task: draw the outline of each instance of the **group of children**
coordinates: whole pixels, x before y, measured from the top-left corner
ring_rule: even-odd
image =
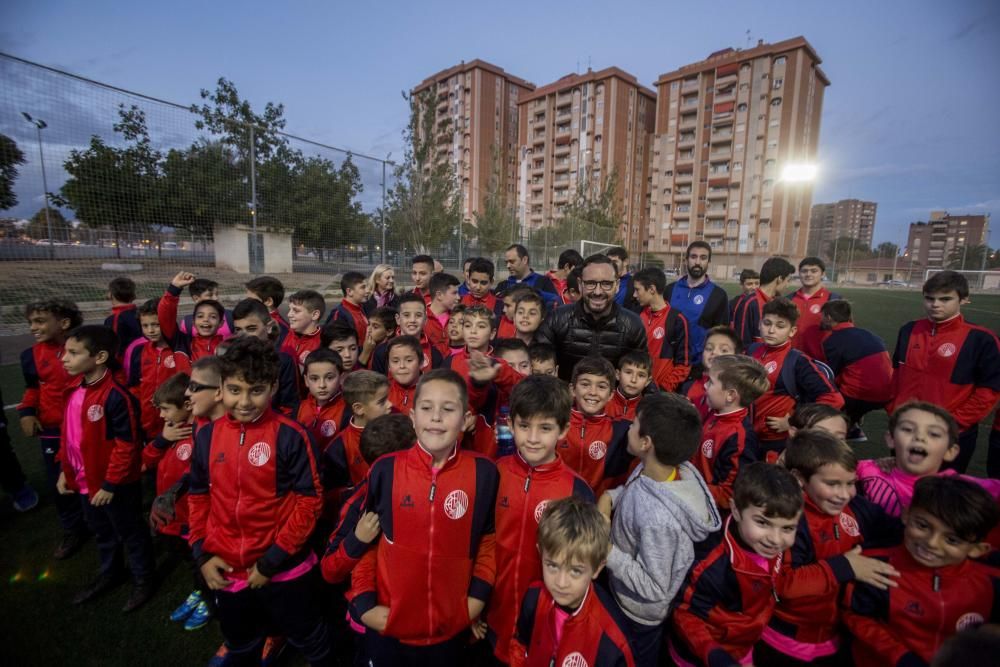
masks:
[[[969,288],[958,273],[937,274],[923,287],[928,319],[904,326],[893,362],[877,337],[853,326],[849,303],[821,290],[822,263],[810,257],[800,268],[821,267],[807,294],[780,298],[791,264],[774,258],[761,269],[761,287],[733,302],[733,325],[707,329],[699,363],[693,363],[686,319],[666,302],[663,271],[643,269],[629,279],[647,331],[649,349],[628,351],[615,366],[599,356],[583,357],[561,381],[555,349],[532,340],[548,310],[579,297],[579,258],[564,253],[543,294],[532,285],[529,267],[494,293],[494,263],[482,257],[467,261],[463,281],[436,269],[429,255],[413,258],[413,289],[378,307],[376,277],[344,273],[341,303],[329,313],[322,293],[302,289],[288,297],[287,320],[279,313],[286,291],[275,277],[254,278],[230,312],[218,301],[217,285],[181,271],[160,296],[135,307],[135,285],[117,278],[109,289],[114,311],[104,326],[84,325],[77,307],[63,300],[30,304],[26,312],[36,343],[22,355],[27,390],[19,408],[25,433],[40,437],[64,535],[55,556],[65,559],[93,532],[100,560],[99,576],[72,600],[81,605],[121,583],[126,561],[134,586],[123,611],[139,608],[155,591],[154,545],[143,517],[141,482],[148,474],[157,488],[148,519],[162,548],[191,557],[195,589],[170,617],[193,631],[217,616],[225,641],[215,664],[255,664],[287,641],[312,665],[333,665],[352,642],[356,664],[675,665],[926,665],[950,636],[1000,618],[1000,579],[993,567],[1000,483],[966,476],[960,462],[972,452],[968,434],[1000,398],[1000,353],[993,335],[960,319]],[[888,458],[861,462],[845,440],[867,411],[889,408]],[[195,303],[190,316],[178,320],[179,300],[185,287]]]

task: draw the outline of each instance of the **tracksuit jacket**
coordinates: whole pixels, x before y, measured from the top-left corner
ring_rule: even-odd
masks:
[[[191,373],[191,361],[184,352],[172,350],[169,346],[161,346],[148,341],[143,344],[134,346],[131,351],[126,384],[139,401],[143,429],[147,437],[152,438],[162,432],[163,422],[159,414],[159,408],[153,404],[154,394],[161,384],[178,373]]]
[[[498,484],[497,467],[485,457],[456,447],[441,468],[434,468],[432,456],[417,442],[412,448],[384,455],[372,465],[368,479],[367,509],[378,513],[382,534],[373,558],[362,559],[352,574],[352,615],[356,620],[378,604],[390,607],[384,634],[408,645],[429,646],[449,640],[470,626],[467,597],[488,601],[495,579],[495,547],[494,508]]]
[[[688,383],[684,392],[689,401],[695,406],[698,411],[703,423],[708,420],[712,413],[712,409],[707,400],[706,389],[705,387],[708,379],[708,372],[705,368],[701,377]]]
[[[342,429],[346,427],[350,419],[350,411],[346,405],[342,393],[338,393],[321,406],[314,397],[310,395],[300,403],[295,421],[302,425],[311,435],[320,453],[325,452],[335,439]]]
[[[731,325],[743,343],[744,347],[749,347],[752,343],[760,341],[760,326],[762,310],[765,304],[772,299],[758,288],[753,293],[741,296],[737,301],[734,307]]]
[[[105,319],[104,326],[111,328],[118,338],[118,353],[119,359],[132,342],[143,337],[140,321],[137,312],[137,306],[133,304],[120,304],[112,307],[112,314]]]
[[[156,492],[158,496],[164,493],[186,476],[190,474],[190,460],[193,453],[193,437],[188,437],[178,441],[168,441],[160,434],[142,448],[142,464],[148,469],[156,468]],[[188,533],[188,516],[187,493],[177,496],[175,503],[175,519],[160,529],[159,533],[176,536],[186,537]]]
[[[310,353],[320,348],[321,344],[321,328],[317,328],[314,332],[306,334],[300,333],[290,330],[285,338],[283,346],[281,350],[291,356],[298,363],[298,376],[301,378],[304,371],[304,362]],[[300,395],[304,390],[304,380],[299,379]]]
[[[489,292],[482,298],[478,298],[469,292],[462,297],[461,302],[464,306],[469,307],[480,305],[485,307],[493,312],[498,323],[503,314],[503,300],[497,297],[493,292]]]
[[[358,427],[351,418],[346,427],[342,429],[325,450],[322,457],[321,466],[321,478],[325,488],[357,486],[368,474],[369,466],[362,456],[360,442],[364,427]]]
[[[902,573],[897,579],[898,587],[883,591],[862,583],[848,584],[842,620],[853,637],[852,648],[856,667],[926,666],[945,640],[959,631],[985,623],[1000,623],[1000,582],[996,570],[982,563],[969,559],[946,568],[932,569],[917,563],[903,545],[887,549],[873,550],[864,554],[888,562]]]
[[[202,357],[215,355],[218,347],[224,340],[224,336],[218,332],[210,337],[201,336],[194,330],[187,332],[182,331],[177,325],[177,313],[181,288],[169,284],[158,305],[158,317],[162,335],[172,349],[185,352],[193,363]]]
[[[498,659],[506,663],[510,661],[508,654],[521,600],[531,583],[542,578],[541,558],[536,547],[537,529],[546,505],[551,501],[574,495],[588,502],[594,502],[594,494],[584,481],[557,457],[553,462],[531,467],[518,453],[500,458],[496,463],[499,473],[499,486],[495,508],[496,534],[496,583],[485,617],[489,627],[487,635]]]
[[[440,350],[431,343],[425,334],[422,331],[419,337],[423,355],[421,370],[423,372],[440,367],[444,356]],[[385,341],[376,346],[369,363],[370,369],[388,376],[388,341]]]
[[[891,463],[887,467],[883,461],[875,460],[863,460],[858,462],[857,472],[859,492],[872,502],[878,505],[891,516],[900,517],[903,510],[909,506],[912,500],[915,484],[921,477],[907,473],[897,466],[894,460],[890,459]],[[956,476],[982,487],[1000,502],[1000,480],[964,475],[953,469],[942,469],[935,474],[939,476]]]
[[[691,360],[691,364],[700,362],[707,330],[714,326],[729,324],[728,300],[725,290],[708,279],[696,287],[689,287],[687,275],[667,286],[663,296],[672,308],[682,313],[688,322]]]
[[[540,294],[549,309],[559,304],[562,299],[556,288],[548,276],[537,273],[531,269],[529,273],[525,278],[520,280],[511,275],[505,280],[499,283],[495,289],[495,294],[501,299],[508,290],[520,285],[526,285],[532,288]]]
[[[372,545],[358,540],[354,532],[361,517],[364,513],[368,490],[367,477],[357,486],[341,508],[338,524],[330,536],[320,565],[322,575],[327,582],[335,584],[344,581]]]
[[[408,416],[412,411],[417,381],[416,380],[407,386],[398,383],[390,374],[389,379],[389,390],[388,399],[392,406],[392,411],[401,414]]]
[[[883,341],[870,331],[855,327],[852,322],[837,323],[823,338],[819,359],[828,364],[835,374],[835,383],[843,396],[875,403],[885,403],[892,398],[892,363]]]
[[[337,307],[331,310],[326,322],[329,323],[335,321],[343,322],[351,327],[355,330],[359,347],[363,345],[366,339],[368,324],[368,318],[363,309],[363,306],[356,305],[344,298]]]
[[[593,489],[598,497],[606,490],[624,481],[634,457],[627,452],[627,435],[631,422],[623,420],[614,420],[605,414],[589,416],[574,407],[571,412],[569,429],[565,438],[558,443],[557,451],[561,459]]]
[[[20,358],[22,373],[25,384],[25,389],[21,403],[16,407],[20,417],[35,416],[41,424],[43,429],[59,428],[63,420],[66,403],[70,394],[79,381],[67,373],[62,364],[61,358],[63,353],[64,344],[48,341],[37,343],[22,352]]]
[[[664,391],[673,391],[689,376],[691,364],[691,351],[688,322],[682,313],[667,303],[663,309],[654,312],[648,307],[641,311],[640,316],[646,331],[647,346],[653,364],[652,377],[657,386]]]
[[[749,408],[741,408],[725,414],[713,413],[703,425],[701,445],[692,457],[691,462],[704,478],[710,493],[718,506],[727,512],[733,492],[733,485],[741,468],[762,458],[756,435],[753,430]]]
[[[821,307],[829,301],[842,298],[839,294],[830,292],[826,288],[821,286],[812,296],[808,296],[803,292],[803,288],[798,289],[791,295],[790,300],[798,308],[799,317],[796,324],[797,332],[792,341],[793,346],[813,358],[822,359],[822,337],[823,333],[820,329],[820,323],[822,319]]]
[[[314,445],[307,431],[300,424],[268,409],[253,422],[244,424],[227,415],[198,430],[191,465],[188,497],[190,540],[196,562],[203,563],[213,556],[219,556],[234,569],[226,575],[231,579],[246,579],[254,564],[262,575],[270,577],[299,565],[311,554],[306,545],[321,510],[322,499]]]
[[[605,409],[606,414],[611,418],[616,420],[621,419],[630,421],[634,421],[636,415],[638,404],[645,394],[641,394],[632,398],[627,397],[621,392],[620,388],[616,387]]]

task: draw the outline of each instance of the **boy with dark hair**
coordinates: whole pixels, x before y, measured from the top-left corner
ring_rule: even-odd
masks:
[[[542,562],[542,582],[532,584],[524,594],[509,652],[512,667],[541,665],[631,667],[635,666],[629,641],[626,622],[612,599],[595,581],[607,561],[609,548],[608,523],[592,504],[572,496],[548,503],[538,526],[537,548]]]
[[[380,344],[396,335],[397,326],[396,319],[398,312],[395,308],[384,306],[376,309],[369,316],[367,333],[359,353],[358,363],[361,367],[370,368],[374,352]]]
[[[638,404],[651,385],[653,363],[646,351],[632,350],[623,355],[618,362],[618,368],[616,372],[617,386],[606,408],[607,414],[614,419],[623,419],[630,420],[634,419]],[[653,392],[657,391],[654,385]]]
[[[792,294],[790,299],[797,307],[799,312],[798,331],[792,343],[795,348],[802,351],[812,358],[822,358],[822,338],[821,325],[823,305],[832,299],[841,299],[840,295],[829,291],[822,285],[825,274],[825,264],[819,257],[805,257],[798,265],[801,287]]]
[[[272,633],[287,637],[311,665],[333,665],[326,625],[319,608],[316,557],[305,545],[320,512],[322,500],[312,439],[301,425],[271,410],[269,401],[278,377],[278,356],[270,343],[246,336],[235,341],[225,354],[222,374],[223,400],[228,415],[198,430],[192,461],[189,493],[190,541],[206,583],[215,593],[217,611],[231,664],[258,664],[266,635]]]
[[[262,302],[268,309],[272,320],[278,325],[279,332],[275,347],[280,350],[289,330],[289,324],[280,313],[279,308],[284,299],[285,291],[282,281],[270,276],[261,276],[251,280],[244,285],[247,298],[252,298]]]
[[[634,298],[641,308],[640,316],[646,331],[647,344],[653,365],[651,378],[662,391],[672,391],[689,376],[691,365],[691,359],[687,320],[679,310],[673,309],[663,296],[667,280],[661,270],[654,268],[646,268],[635,274]]]
[[[396,319],[399,335],[413,336],[419,341],[422,351],[422,363],[421,370],[425,371],[439,366],[444,356],[427,338],[424,329],[427,316],[423,298],[411,292],[400,296],[398,303],[398,313]],[[387,343],[392,341],[387,341],[375,347],[370,364],[370,369],[387,375]]]
[[[517,334],[517,329],[514,320],[516,312],[516,307],[518,299],[526,295],[534,293],[533,289],[525,285],[517,285],[512,288],[502,296],[502,303],[501,314],[497,320],[496,329],[497,329],[496,338],[500,339],[507,338],[514,338]]]
[[[448,322],[446,331],[449,348],[449,355],[457,353],[464,348],[464,313],[467,307],[460,302],[452,310]]]
[[[395,337],[389,341],[386,350],[387,375],[389,379],[389,392],[388,399],[394,410],[404,415],[409,416],[413,406],[414,393],[424,365],[424,351],[418,338],[407,335]]]
[[[340,356],[335,352],[326,348],[322,348],[309,354],[305,361],[304,380],[309,393],[299,406],[296,421],[304,426],[310,433],[321,454],[325,451],[350,418],[341,390],[343,368]]]
[[[707,375],[706,401],[711,411],[701,430],[701,444],[690,459],[708,483],[709,492],[720,508],[727,509],[732,496],[734,483],[741,469],[757,460],[761,455],[756,434],[753,430],[750,406],[770,388],[765,368],[754,359],[741,355],[726,355],[715,358]]]
[[[671,603],[684,582],[684,578],[695,559],[694,545],[722,527],[722,521],[705,481],[693,465],[687,462],[698,446],[701,423],[695,408],[684,398],[674,394],[655,394],[643,398],[628,432],[628,451],[640,461],[626,484],[607,492],[601,497],[598,507],[610,519],[612,548],[608,560],[610,589],[628,620],[630,641],[637,666],[658,664],[663,624],[668,615]]]
[[[755,342],[760,342],[760,325],[764,306],[773,299],[781,295],[790,278],[795,272],[795,267],[784,258],[772,257],[764,262],[760,272],[760,286],[751,294],[739,300],[733,311],[731,324],[745,346],[749,346]]]
[[[545,375],[558,377],[558,371],[557,358],[555,349],[551,344],[545,343],[534,343],[528,347],[528,354],[531,365],[531,373],[534,375]]]
[[[756,271],[752,269],[743,269],[739,276],[739,282],[743,294],[752,294],[760,285],[760,274]]]
[[[205,356],[213,356],[225,337],[219,332],[224,321],[225,310],[219,302],[213,299],[203,299],[195,302],[191,327],[186,330],[177,326],[177,314],[179,297],[183,288],[192,284],[196,279],[193,273],[180,271],[172,280],[158,304],[157,313],[160,329],[163,337],[172,349],[185,352],[193,362]]]
[[[515,298],[514,320],[516,333],[515,337],[528,345],[534,342],[535,335],[546,314],[546,305],[544,299],[533,291],[521,295]]]
[[[280,334],[278,326],[271,317],[266,305],[261,301],[250,298],[239,301],[232,311],[234,335],[255,337],[275,344]],[[272,407],[283,415],[291,417],[297,413],[300,400],[299,395],[301,381],[297,362],[284,350],[279,350],[279,375],[278,386],[272,401]]]
[[[553,500],[573,495],[592,503],[594,499],[593,491],[557,456],[557,442],[566,435],[572,401],[568,387],[555,377],[533,376],[518,384],[510,396],[511,429],[517,450],[515,454],[502,457],[497,461],[500,481],[495,509],[497,542],[496,551],[497,573],[496,584],[486,612],[487,635],[497,659],[505,664],[510,662],[509,652],[519,605],[529,585],[541,576],[541,558],[537,550],[525,547],[535,542],[538,524],[547,504]]]
[[[195,313],[199,303],[208,301],[219,303],[218,289],[219,285],[216,281],[204,278],[196,278],[188,287],[189,294],[195,305]],[[218,331],[227,340],[232,334],[233,330],[230,311],[223,309],[222,320]],[[194,315],[184,315],[179,324],[180,330],[186,334],[193,333],[195,328]]]
[[[109,365],[114,361],[118,341],[112,329],[103,326],[83,325],[70,332],[65,342],[62,364],[71,376],[80,378],[80,384],[68,395],[58,457],[62,467],[55,487],[61,495],[78,494],[89,528],[95,535],[100,565],[98,577],[72,599],[72,604],[83,604],[116,586],[123,574],[120,550],[124,545],[134,586],[122,611],[129,613],[151,599],[154,589],[154,561],[149,533],[142,516],[140,479],[142,436],[138,401],[113,378]]]
[[[305,369],[303,365],[306,358],[310,353],[322,347],[320,335],[321,331],[320,321],[326,309],[325,301],[322,295],[317,291],[305,289],[297,291],[289,297],[288,319],[289,325],[289,332],[286,338],[282,349],[294,358],[299,366],[300,372]]]
[[[522,376],[527,376],[531,374],[531,363],[529,355],[529,347],[521,340],[517,338],[503,339],[497,340],[493,348],[493,355],[499,359],[503,360]],[[506,405],[506,399],[500,405]]]
[[[361,343],[366,340],[369,321],[363,307],[369,296],[368,289],[368,279],[364,274],[354,271],[349,271],[343,274],[341,281],[341,286],[343,297],[339,305],[331,311],[325,323],[341,322],[353,328],[357,335],[357,341]]]
[[[76,499],[55,493],[60,467],[57,457],[59,452],[67,397],[75,381],[62,364],[63,349],[68,332],[83,324],[82,314],[73,302],[61,300],[49,300],[30,303],[25,307],[25,316],[35,343],[20,354],[20,362],[25,388],[21,402],[17,407],[21,430],[27,438],[38,436],[43,459],[47,485],[54,494],[56,510],[63,534],[53,556],[57,560],[68,558],[80,548],[88,532],[80,504]]]
[[[620,306],[637,313],[641,309],[636,301],[633,276],[629,271],[629,256],[627,251],[624,247],[618,246],[607,249],[606,253],[614,265],[619,282],[619,287],[614,299]]]
[[[753,648],[771,617],[776,602],[783,595],[786,582],[786,569],[782,564],[790,559],[788,552],[794,542],[803,506],[803,493],[795,477],[784,468],[763,462],[756,462],[744,468],[736,481],[729,515],[719,536],[721,541],[694,566],[673,612],[668,648],[676,664],[709,666],[750,664]]]
[[[325,451],[322,463],[324,488],[357,486],[367,474],[369,465],[361,455],[360,442],[367,423],[376,418],[390,413],[392,406],[388,399],[389,381],[385,376],[368,370],[359,370],[346,376],[342,383],[343,402],[350,411],[351,416],[346,428],[342,429]]]
[[[136,295],[136,285],[132,279],[124,276],[119,276],[109,281],[108,296],[112,306],[112,314],[105,319],[104,324],[115,332],[120,344],[119,353],[122,357],[132,343],[143,336],[135,305]]]
[[[884,407],[892,397],[892,363],[883,341],[871,331],[855,327],[853,322],[850,303],[842,298],[826,301],[821,310],[822,318],[820,326],[823,331],[821,360],[829,366],[835,375],[834,381],[845,400],[844,411],[848,416],[850,426],[856,434],[851,440],[864,438],[859,425],[865,414]]]
[[[853,637],[852,648],[854,663],[859,667],[929,664],[947,637],[957,632],[980,624],[1000,622],[1000,583],[995,570],[975,560],[991,550],[985,538],[996,525],[1000,516],[997,503],[986,491],[961,478],[928,477],[917,482],[912,503],[903,516],[903,544],[889,549],[872,550],[866,555],[882,560],[899,571],[897,586],[883,589],[863,583],[850,584],[845,593],[844,625]]]
[[[573,302],[567,298],[567,280],[570,273],[577,267],[583,264],[583,258],[581,254],[574,249],[566,249],[561,252],[557,260],[557,268],[546,273],[553,285],[559,298],[559,303],[563,305]]]
[[[439,350],[441,354],[447,356],[449,349],[447,329],[451,311],[459,302],[458,291],[459,280],[450,274],[441,272],[433,274],[428,285],[428,290],[431,296],[431,301],[427,310],[427,319],[424,327],[424,331],[430,343]]]
[[[581,264],[574,268],[568,275],[566,281],[566,287],[563,296],[567,304],[575,303],[581,299],[582,291],[580,283],[582,279],[582,261]]]
[[[887,408],[890,413],[898,406],[912,399],[928,401],[945,407],[954,415],[961,433],[959,439],[960,455],[951,465],[960,472],[965,471],[975,449],[979,422],[984,420],[1000,399],[1000,340],[988,329],[966,322],[960,311],[962,303],[968,303],[969,289],[966,278],[956,271],[943,271],[930,277],[923,286],[923,299],[927,318],[906,324],[900,329],[893,358],[893,398]],[[1000,451],[991,450],[987,466],[995,470],[1000,466]]]
[[[424,301],[426,307],[430,307],[431,301],[433,296],[428,288],[428,284],[431,277],[435,271],[434,264],[434,259],[429,255],[421,254],[413,257],[411,261],[412,270],[411,275],[414,285],[412,292],[421,296]]]
[[[320,337],[321,349],[330,349],[340,356],[342,363],[342,373],[350,373],[358,369],[359,349],[357,334],[355,329],[342,322],[332,322],[322,328]]]
[[[796,334],[797,308],[787,298],[774,298],[763,306],[759,332],[762,342],[751,345],[747,351],[748,355],[760,362],[767,371],[770,389],[754,402],[754,428],[764,452],[779,451],[783,448],[788,428],[787,420],[797,403],[823,403],[840,410],[844,404],[844,399],[823,370],[808,356],[791,347],[791,340]]]
[[[698,410],[704,423],[709,417],[712,410],[707,401],[706,388],[711,368],[715,358],[725,355],[741,354],[744,350],[742,342],[733,329],[726,325],[719,325],[707,330],[701,361],[696,370],[700,370],[699,376],[682,384],[679,391],[687,397]]]
[[[469,293],[470,264],[478,258],[474,257],[466,257],[463,261],[463,270],[462,268],[463,278],[462,283],[459,287],[459,296],[462,298]]]
[[[482,305],[494,312],[499,317],[502,311],[502,303],[492,291],[495,273],[495,268],[493,262],[485,258],[474,258],[469,265],[467,283],[469,289],[462,298],[461,303],[467,307]]]

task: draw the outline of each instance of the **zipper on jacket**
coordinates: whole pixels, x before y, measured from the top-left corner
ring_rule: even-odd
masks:
[[[428,636],[433,632],[434,622],[433,593],[433,554],[435,526],[435,509],[433,504],[436,493],[436,481],[438,469],[431,468],[432,478],[429,495],[429,500],[431,504],[427,565],[427,584]]]
[[[236,504],[235,502],[234,516],[240,535],[240,546],[238,554],[241,559],[245,551],[245,536],[241,519],[240,507],[242,495],[242,456],[238,456],[236,464],[237,476],[236,474],[237,489]],[[242,448],[244,444],[246,436],[246,429],[245,425],[241,424],[240,431],[239,447]]]

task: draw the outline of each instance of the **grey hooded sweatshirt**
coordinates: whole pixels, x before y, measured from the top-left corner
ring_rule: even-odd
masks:
[[[693,465],[685,462],[678,466],[678,478],[670,482],[657,482],[642,474],[643,468],[641,464],[633,471],[625,485],[610,491],[613,510],[611,526],[612,549],[607,563],[611,589],[624,613],[638,624],[657,625],[666,619],[672,602],[694,561],[694,545],[722,527],[720,515],[703,478]]]

